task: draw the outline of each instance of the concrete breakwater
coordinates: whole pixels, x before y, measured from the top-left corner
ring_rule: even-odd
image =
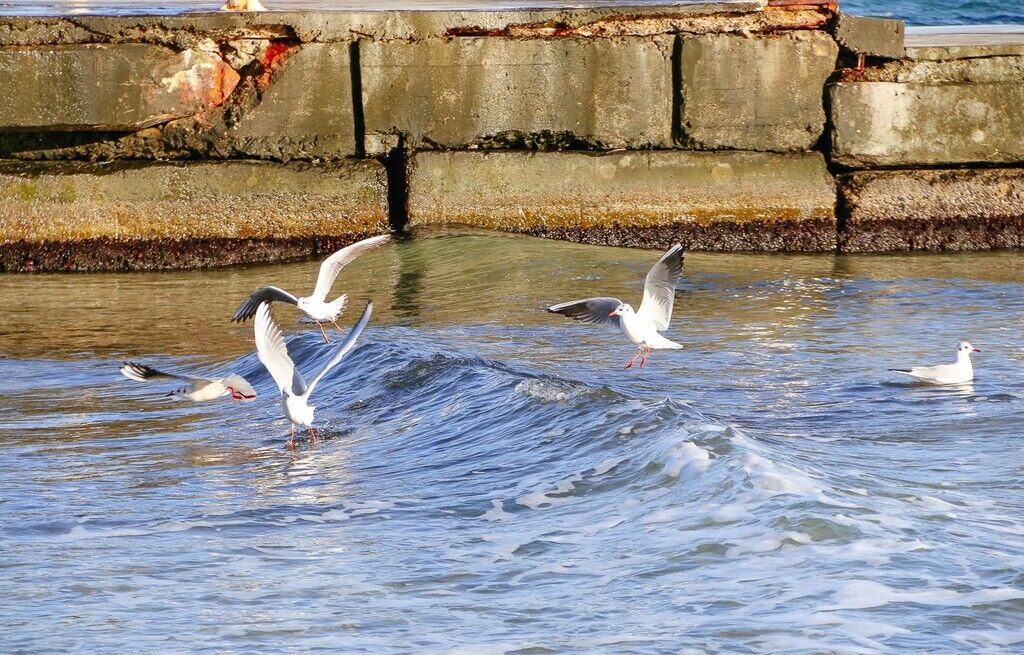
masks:
[[[302,257],[390,229],[470,226],[599,243],[660,247],[677,240],[698,250],[821,251],[955,250],[1024,247],[1024,35],[925,31],[905,37],[901,22],[842,15],[834,3],[815,0],[738,0],[713,3],[563,10],[262,12],[133,17],[0,18],[0,80],[9,101],[0,105],[0,267],[7,271],[178,268]]]

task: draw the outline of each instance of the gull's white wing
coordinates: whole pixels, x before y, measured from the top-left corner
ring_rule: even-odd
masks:
[[[258,357],[272,376],[281,391],[289,390],[293,395],[303,395],[306,390],[306,385],[301,375],[288,354],[286,345],[281,332],[271,316],[269,305],[261,302],[256,312],[254,331]]]
[[[684,253],[682,245],[677,243],[667,251],[648,273],[645,280],[643,299],[637,311],[637,315],[652,321],[658,331],[662,331],[668,328],[672,313],[676,286],[682,273]]]
[[[173,379],[186,381],[192,384],[206,384],[213,381],[205,378],[192,377],[164,372],[144,364],[128,361],[118,370],[127,378],[137,381],[147,381],[155,379]]]
[[[346,247],[334,253],[321,264],[316,285],[311,297],[321,301],[325,300],[338,275],[343,268],[361,254],[390,241],[390,235],[382,235],[360,241]]]
[[[620,324],[618,315],[609,315],[623,303],[619,300],[611,297],[595,297],[586,299],[566,302],[550,306],[547,311],[563,315],[585,323],[596,324],[610,324],[618,327]]]
[[[285,302],[296,306],[299,300],[293,295],[277,287],[269,286],[259,289],[251,294],[238,308],[232,318],[232,322],[240,322],[252,318],[255,314],[257,309],[261,303],[269,303],[275,301]]]
[[[236,374],[231,374],[221,380],[221,383],[231,391],[232,397],[236,400],[244,402],[256,399],[256,392],[245,378]]]
[[[354,346],[358,338],[366,326],[371,316],[373,307],[372,303],[368,303],[361,317],[357,323],[350,331],[336,353],[332,358],[314,378],[308,383],[308,393],[312,394],[312,391],[318,382],[333,368],[341,361]]]

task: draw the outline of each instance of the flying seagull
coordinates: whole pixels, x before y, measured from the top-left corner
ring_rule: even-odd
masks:
[[[330,339],[325,331],[322,323],[330,321],[341,331],[336,321],[343,311],[347,301],[347,295],[343,294],[334,300],[327,303],[326,298],[338,275],[343,268],[361,254],[390,240],[389,234],[363,240],[348,246],[334,253],[321,264],[314,290],[310,296],[299,298],[277,287],[269,286],[261,288],[251,294],[239,307],[232,318],[232,321],[241,322],[254,316],[260,304],[280,301],[295,305],[307,317],[317,323],[326,343],[330,343]]]
[[[631,342],[638,346],[637,352],[625,367],[632,367],[638,357],[643,356],[638,367],[642,368],[651,352],[656,349],[681,349],[681,345],[658,334],[668,328],[672,312],[676,285],[682,273],[684,253],[682,245],[677,243],[665,253],[646,276],[643,298],[637,312],[630,305],[612,297],[597,297],[557,304],[548,308],[548,312],[557,313],[587,323],[614,325],[620,329]]]
[[[960,341],[957,350],[957,358],[955,363],[929,366],[921,366],[908,369],[889,369],[892,371],[907,375],[921,381],[936,384],[962,384],[973,380],[973,369],[971,361],[971,354],[982,352],[967,341]]]
[[[203,378],[167,373],[143,364],[126,361],[119,371],[127,378],[143,382],[158,379],[185,381],[185,385],[170,392],[166,396],[198,402],[215,399],[227,395],[238,401],[248,401],[256,398],[256,392],[244,378],[234,374],[221,378]]]
[[[332,358],[307,384],[291,359],[281,332],[271,316],[269,305],[265,302],[260,304],[256,312],[255,325],[255,338],[258,356],[279,387],[285,415],[292,424],[289,448],[295,448],[295,425],[308,426],[313,441],[317,441],[317,434],[312,425],[315,407],[308,404],[309,397],[319,381],[344,358],[353,347],[357,339],[369,321],[372,311],[372,303],[368,303],[359,321],[351,330]]]

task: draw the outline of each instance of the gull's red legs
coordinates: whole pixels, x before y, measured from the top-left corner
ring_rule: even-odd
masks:
[[[644,365],[647,360],[648,356],[650,355],[653,350],[653,348],[648,347],[647,351],[643,356],[640,363],[639,368],[643,368]]]
[[[636,353],[626,366],[625,368],[627,369],[631,368],[634,364],[636,360],[640,355],[642,348],[638,348],[637,352]]]
[[[315,444],[319,441],[318,433],[317,433],[316,429],[311,426],[309,426],[309,430],[311,435],[311,442]]]
[[[295,445],[295,427],[292,423],[291,430],[291,437],[288,443],[288,448],[294,451]]]
[[[331,340],[325,331],[322,324],[318,321],[316,321],[317,324],[320,329],[323,336],[325,340],[325,343],[329,343],[332,341]]]

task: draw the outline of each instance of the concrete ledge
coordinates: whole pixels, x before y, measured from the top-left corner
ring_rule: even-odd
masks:
[[[30,174],[24,164],[0,166],[0,263],[9,271],[59,269],[77,270],[211,266],[242,261],[272,261],[325,241],[344,242],[389,231],[385,170],[376,161],[353,161],[327,165],[289,165],[253,162],[134,164],[97,165],[80,163],[33,164]],[[188,254],[172,252],[179,247]]]
[[[906,57],[917,60],[948,60],[1000,56],[1024,56],[1024,25],[1003,25],[985,26],[972,26],[911,27],[906,30]]]
[[[765,0],[725,0],[716,2],[685,4],[664,3],[582,8],[545,8],[514,10],[482,10],[475,4],[468,10],[437,10],[405,8],[389,11],[378,3],[366,3],[374,11],[244,12],[201,12],[170,16],[79,16],[63,18],[0,17],[0,46],[99,43],[134,41],[189,47],[202,35],[219,40],[226,38],[295,38],[302,42],[347,42],[355,38],[378,40],[408,40],[464,36],[552,37],[571,36],[645,36],[681,33],[770,33],[787,29],[815,29],[823,27],[834,15],[833,3],[789,3],[784,6],[769,6]]]
[[[412,147],[460,148],[472,145],[490,147],[558,147],[633,148],[670,146],[672,141],[672,38],[643,38],[527,40],[492,38],[464,38],[396,43],[368,42],[360,46],[364,116],[370,153],[382,134],[402,133]]]
[[[840,176],[840,193],[846,213],[839,238],[840,249],[845,252],[879,252],[905,250],[975,250],[1024,247],[1024,169],[990,169],[920,170],[866,172]]]
[[[1012,163],[1024,161],[1024,140],[1020,136],[1024,120],[1024,57],[995,57],[942,62],[891,62],[880,68],[851,74],[829,88],[832,129],[832,160],[848,167],[907,166],[977,163]]]
[[[806,31],[785,33],[777,36],[752,38],[735,35],[709,35],[682,39],[681,56],[681,96],[680,125],[684,146],[702,149],[732,149],[786,151],[810,149],[823,133],[825,120],[822,93],[825,81],[833,73],[839,48],[827,33]]]
[[[597,155],[581,153],[463,152],[417,153],[409,177],[410,194],[408,210],[410,227],[457,225],[540,235],[590,243],[652,247],[663,247],[676,240],[695,250],[828,251],[836,246],[835,189],[822,156],[817,153],[795,155],[737,152],[705,153],[663,151]]]
[[[235,87],[240,77],[221,57],[211,41],[208,45],[211,50],[191,49],[180,52],[158,46],[143,44],[98,45],[0,49],[0,86],[11,97],[0,105],[0,130],[24,130],[45,128],[51,130],[136,130],[202,111],[222,103]]]
[[[839,45],[845,50],[854,54],[893,59],[902,59],[905,53],[905,28],[903,20],[897,20],[849,15],[841,12],[835,24],[834,34]]]

